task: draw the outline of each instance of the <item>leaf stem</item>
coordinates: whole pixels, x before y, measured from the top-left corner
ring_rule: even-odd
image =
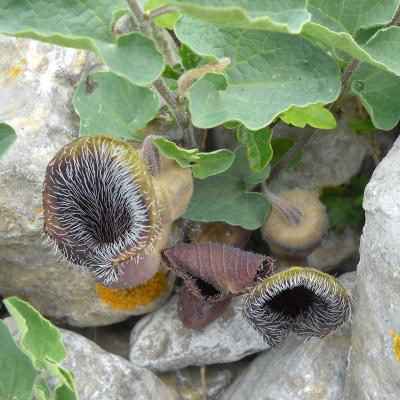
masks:
[[[286,167],[289,163],[297,154],[304,146],[313,135],[315,132],[315,130],[306,130],[302,132],[302,133],[299,139],[295,143],[285,154],[273,167],[267,181],[269,183],[281,173]]]
[[[177,11],[177,9],[171,5],[165,4],[161,6],[152,10],[150,13],[146,14],[145,13],[145,18],[152,20],[156,18],[165,14],[178,12]]]
[[[175,95],[167,86],[162,78],[158,78],[153,84],[156,90],[165,101],[175,117],[180,131],[180,135],[178,139],[182,140],[184,145],[188,147],[197,147],[196,141],[194,135],[194,130],[187,112],[184,105],[179,103]],[[153,34],[151,21],[145,13],[137,0],[126,0],[131,10],[141,32],[150,38],[155,39]]]
[[[349,79],[354,72],[358,67],[360,65],[360,61],[356,59],[353,59],[346,68],[341,75],[342,89],[343,91],[343,87],[346,86],[347,83]]]

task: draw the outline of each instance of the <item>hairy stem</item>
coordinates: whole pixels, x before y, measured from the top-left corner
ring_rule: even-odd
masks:
[[[167,86],[162,78],[158,78],[153,84],[155,88],[163,99],[164,99],[176,119],[180,132],[180,136],[178,139],[182,140],[184,145],[188,147],[195,147],[197,146],[194,134],[193,126],[191,125],[189,116],[184,106],[184,105],[178,103],[175,95]],[[150,38],[155,39],[153,34],[151,21],[145,13],[137,0],[127,0],[129,6],[141,32]],[[161,45],[161,50],[163,50]]]
[[[171,5],[165,4],[161,6],[152,10],[149,14],[145,14],[146,18],[151,20],[168,13],[173,13],[177,12],[177,9]]]

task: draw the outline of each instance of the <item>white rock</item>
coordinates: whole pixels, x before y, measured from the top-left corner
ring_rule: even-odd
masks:
[[[400,334],[400,139],[397,139],[392,149],[378,166],[366,188],[363,205],[366,212],[366,221],[361,239],[360,252],[360,262],[358,268],[358,281],[356,287],[356,296],[357,306],[352,326],[350,361],[346,383],[345,400],[398,400],[400,396],[400,364],[393,350],[393,339],[390,334],[391,329]]]
[[[154,371],[161,372],[176,370],[193,365],[199,366],[203,365],[236,361],[248,355],[262,351],[269,347],[246,323],[241,314],[240,310],[242,297],[235,298],[227,308],[222,316],[202,330],[198,331],[188,329],[183,326],[177,314],[177,296],[174,296],[170,301],[157,311],[142,318],[134,328],[131,335],[130,346],[130,360],[137,365]]]

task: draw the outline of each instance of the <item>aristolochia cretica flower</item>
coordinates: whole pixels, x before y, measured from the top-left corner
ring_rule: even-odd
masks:
[[[162,257],[167,266],[179,276],[183,279],[186,285],[197,298],[202,301],[213,302],[217,302],[225,298],[241,294],[246,290],[253,285],[256,280],[272,274],[272,258],[249,252],[223,244],[209,242],[203,243],[178,244],[162,251]]]
[[[285,340],[290,331],[294,332],[299,338],[306,340],[313,337],[322,338],[334,332],[349,321],[351,314],[351,298],[348,292],[334,277],[312,268],[294,267],[260,281],[246,297],[242,311],[244,316],[250,324],[263,338],[270,346],[277,346]]]
[[[139,153],[123,141],[101,136],[92,136],[78,139],[65,146],[56,154],[47,167],[43,186],[44,232],[60,254],[69,262],[87,267],[95,279],[104,284],[131,287],[143,283],[156,273],[160,263],[159,250],[165,245],[172,220],[176,218],[177,212],[170,207],[172,193],[170,188],[164,190],[160,173],[156,179],[150,175]],[[185,208],[191,194],[191,177],[185,182],[188,187],[189,197],[183,200]]]

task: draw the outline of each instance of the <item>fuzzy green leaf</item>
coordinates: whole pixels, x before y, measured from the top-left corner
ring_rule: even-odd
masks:
[[[99,72],[91,75],[89,79],[81,82],[78,87],[73,99],[73,104],[77,113],[80,118],[80,136],[102,134],[140,141],[144,139],[138,131],[144,127],[155,116],[160,104],[159,98],[151,89],[139,87],[133,85],[125,79],[109,72]]]
[[[248,129],[243,126],[240,126],[237,132],[237,137],[239,141],[247,147],[247,153],[250,165],[250,166],[254,171],[258,172],[264,169],[268,164],[271,160],[273,155],[271,144],[272,132],[267,128],[263,128],[256,131],[252,131]]]
[[[392,19],[400,4],[400,0],[385,0],[381,1],[369,0],[360,1],[344,0],[339,3],[332,1],[310,0],[308,8],[312,15],[311,21],[304,25],[302,32],[303,35],[322,44],[328,48],[335,48],[346,53],[359,60],[400,75],[400,65],[398,56],[400,49],[400,28],[390,28],[388,32],[384,30],[379,31],[365,44],[356,41],[355,36],[360,29],[366,29],[389,23]]]
[[[154,23],[155,22],[161,26],[166,28],[172,30],[176,22],[180,15],[179,13],[168,13],[154,19]],[[164,5],[167,4],[167,0],[149,0],[145,3],[144,10],[149,11]]]
[[[377,68],[371,65],[365,64],[361,64],[352,77],[351,89],[357,94],[370,116],[375,127],[384,130],[389,130],[394,128],[398,123],[400,119],[400,77]]]
[[[210,176],[215,175],[227,170],[231,165],[235,156],[230,150],[224,149],[206,153],[198,152],[198,149],[185,149],[181,148],[174,143],[162,137],[154,138],[153,142],[162,153],[163,155],[176,161],[182,168],[192,168],[193,176],[200,179],[204,179]]]
[[[221,173],[227,170],[232,165],[234,158],[234,153],[227,149],[222,149],[211,152],[205,153],[196,153],[199,158],[192,167],[192,172],[194,177],[200,179],[204,179],[210,176],[216,175]]]
[[[271,166],[274,166],[295,143],[295,141],[291,139],[287,138],[272,138],[271,143],[273,151],[273,156],[271,162]],[[289,170],[294,168],[300,161],[303,155],[303,150],[301,150],[295,157],[294,156],[285,168]]]
[[[4,300],[4,304],[15,321],[21,336],[20,344],[23,349],[31,358],[36,368],[40,369],[44,367],[47,359],[56,362],[60,362],[65,358],[66,354],[61,335],[58,329],[55,327],[37,311],[26,302],[14,297],[10,297]]]
[[[31,398],[36,376],[36,372],[31,360],[15,343],[6,325],[0,319],[0,399],[7,399],[30,400]]]
[[[262,194],[248,192],[251,186],[259,183],[265,181],[269,174],[269,169],[268,167],[259,173],[252,171],[248,163],[245,146],[239,146],[235,151],[235,159],[231,167],[226,171],[222,173],[203,180],[194,179],[194,193],[184,216],[184,218],[199,221],[221,221],[226,222],[232,225],[239,225],[246,229],[253,230],[262,226],[269,212],[269,205],[265,198]]]
[[[35,39],[63,46],[80,48],[97,52],[110,69],[117,74],[123,76],[135,84],[144,86],[150,84],[160,76],[164,67],[163,57],[157,49],[153,41],[136,32],[125,35],[117,40],[113,38],[112,27],[117,16],[122,14],[127,8],[125,0],[116,0],[111,2],[107,0],[71,0],[67,2],[60,0],[43,0],[39,1],[21,0],[2,0],[0,7],[0,32],[10,35]]]
[[[304,128],[307,124],[313,127],[320,129],[334,129],[336,126],[336,121],[334,115],[320,103],[318,104],[313,104],[303,107],[292,106],[280,116],[280,117],[284,123],[293,125],[297,127]]]
[[[183,168],[188,168],[191,166],[191,162],[193,162],[198,159],[198,149],[185,149],[178,146],[173,142],[161,137],[153,138],[153,142],[162,153],[165,156],[174,160]]]
[[[17,135],[12,127],[4,123],[0,123],[0,158],[2,157],[15,141],[17,139]]]
[[[318,102],[329,103],[337,98],[341,87],[338,65],[322,51],[312,45],[306,40],[298,36],[262,31],[219,28],[206,22],[183,17],[175,24],[175,31],[179,39],[199,54],[213,56],[218,58],[227,57],[231,58],[231,63],[225,70],[226,79],[220,74],[206,74],[194,84],[188,92],[189,105],[194,125],[204,128],[212,127],[231,120],[239,121],[252,130],[257,130],[269,124],[274,118],[293,105],[302,106]]]
[[[215,24],[226,27],[254,29],[264,29],[282,32],[299,33],[304,23],[310,20],[310,15],[306,8],[306,0],[286,0],[283,5],[282,1],[276,0],[262,1],[264,0],[171,0],[170,2],[179,7],[182,12],[193,17],[206,20]]]

